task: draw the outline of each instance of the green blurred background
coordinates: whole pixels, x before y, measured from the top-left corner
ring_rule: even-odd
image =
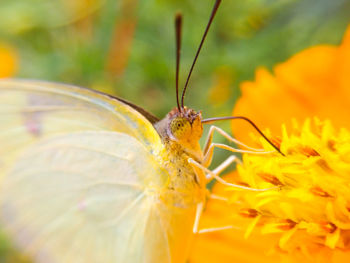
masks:
[[[214,0],[73,0],[0,0],[0,45],[10,47],[16,58],[16,66],[12,76],[24,78],[48,80],[85,86],[119,96],[138,104],[159,117],[164,116],[175,104],[174,74],[175,64],[174,14],[181,10],[184,16],[183,43],[181,67],[181,81],[183,85],[209,16]],[[253,79],[255,69],[259,66],[265,66],[271,69],[275,64],[285,60],[297,52],[310,46],[320,44],[339,44],[350,18],[350,0],[223,0],[192,77],[188,93],[185,101],[188,106],[202,110],[204,117],[229,115],[239,94],[239,83],[243,80]],[[6,242],[0,241],[0,262],[23,262],[17,254],[12,253]],[[8,63],[0,57],[0,65]]]
[[[19,62],[19,69],[14,75],[19,77],[49,80],[80,85],[97,89],[120,96],[140,105],[160,117],[175,105],[174,86],[175,51],[174,30],[174,12],[181,10],[184,16],[183,43],[181,71],[181,79],[183,84],[208,19],[214,0],[186,0],[182,1],[168,0],[0,0],[0,41],[12,46],[18,52]],[[238,94],[238,83],[243,80],[253,78],[255,69],[262,65],[269,67],[288,58],[295,53],[307,47],[322,43],[339,44],[350,17],[350,0],[244,0],[223,0],[193,75],[186,101],[187,105],[203,110],[205,116],[229,114]]]

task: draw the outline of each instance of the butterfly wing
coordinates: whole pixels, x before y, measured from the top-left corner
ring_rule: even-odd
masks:
[[[169,174],[160,166],[159,155],[163,148],[158,135],[151,124],[136,111],[124,104],[88,90],[56,84],[14,81],[5,81],[0,84],[0,145],[5,146],[0,149],[1,164],[0,169],[1,180],[0,197],[0,220],[16,243],[30,253],[38,263],[71,263],[173,262],[182,248],[187,249],[194,209],[180,208],[170,202],[163,202],[159,195],[166,190]]]
[[[40,141],[27,149],[16,162],[2,184],[2,219],[20,246],[27,248],[33,254],[40,252],[35,257],[40,262],[126,262],[131,258],[137,262],[143,262],[136,258],[144,255],[132,255],[136,251],[143,251],[144,241],[144,235],[148,222],[148,218],[156,208],[147,191],[161,189],[164,185],[167,176],[159,167],[147,149],[134,138],[122,133],[99,131],[86,131],[60,135]],[[156,239],[166,243],[162,235],[156,235]],[[155,172],[158,176],[153,178]]]
[[[16,80],[2,80],[0,86],[0,167],[11,162],[10,158],[15,158],[22,148],[43,138],[57,134],[85,130],[104,130],[117,131],[128,134],[136,138],[144,144],[153,145],[160,145],[160,140],[150,123],[145,120],[142,115],[117,100],[112,100],[104,95],[93,92],[87,89],[67,85],[45,82],[24,81]]]

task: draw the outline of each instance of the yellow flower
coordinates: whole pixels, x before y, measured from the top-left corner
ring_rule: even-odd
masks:
[[[241,206],[241,214],[248,214],[250,218],[254,218],[252,228],[248,228],[247,233],[253,230],[254,225],[259,224],[260,230],[263,234],[277,233],[279,237],[279,248],[286,251],[305,250],[327,247],[332,249],[336,248],[350,250],[350,201],[350,132],[344,128],[337,132],[329,121],[323,122],[315,120],[311,123],[308,119],[301,128],[296,125],[294,131],[290,134],[284,129],[280,142],[280,149],[286,156],[277,153],[266,155],[244,155],[243,161],[244,165],[238,167],[239,181],[256,188],[275,188],[258,194],[254,192],[242,191],[233,191],[231,198],[237,206]],[[260,140],[265,150],[271,150],[271,146]]]
[[[6,44],[1,44],[0,42],[0,78],[10,77],[12,76],[17,72],[18,68],[18,58],[16,53],[14,49]]]
[[[229,205],[223,201],[209,201],[207,210],[204,215],[202,227],[233,225],[238,229],[207,234],[202,234],[195,245],[195,251],[192,258],[192,262],[295,262],[299,260],[303,262],[344,262],[350,258],[350,131],[344,128],[337,131],[329,121],[321,121],[315,119],[305,121],[301,128],[296,121],[290,133],[283,127],[282,136],[278,138],[271,137],[278,145],[285,156],[276,152],[268,154],[244,154],[242,165],[238,165],[236,172],[224,178],[228,181],[260,189],[271,189],[262,192],[244,191],[217,184],[214,190],[214,194],[227,198]],[[265,140],[255,136],[256,144],[268,151],[274,150]]]
[[[340,46],[317,46],[300,52],[287,61],[275,67],[273,75],[263,68],[257,70],[255,81],[242,83],[242,96],[238,101],[233,114],[250,118],[267,132],[268,137],[278,146],[285,155],[274,153],[262,155],[244,154],[242,165],[237,165],[237,171],[226,176],[224,180],[256,188],[267,188],[271,190],[261,192],[243,191],[216,184],[212,193],[229,201],[210,200],[202,218],[202,228],[232,225],[234,229],[203,234],[197,238],[190,263],[221,262],[342,262],[350,262],[350,117],[350,31],[349,27]],[[249,145],[261,147],[269,151],[273,150],[269,144],[251,133],[251,128],[242,122],[234,121],[232,127],[235,137]]]

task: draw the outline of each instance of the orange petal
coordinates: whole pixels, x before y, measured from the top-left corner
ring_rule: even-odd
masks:
[[[271,237],[272,236],[261,235],[257,233],[252,234],[248,239],[244,239],[245,228],[243,227],[240,229],[223,230],[211,233],[199,234],[195,241],[190,260],[191,263],[207,263],[218,262],[222,263],[241,262],[247,263],[264,262],[280,262],[279,255],[269,255],[269,251],[273,248],[273,244],[276,244],[276,239]],[[247,224],[251,221],[243,217],[242,218],[242,222],[233,219],[228,211],[232,211],[232,206],[228,205],[226,202],[218,200],[210,200],[201,219],[201,228],[208,228],[224,226],[235,224],[239,228],[241,223],[244,224],[245,220]],[[232,193],[227,192],[226,187],[217,183],[213,191],[221,196],[232,195]],[[228,180],[232,179],[232,177],[224,177]]]
[[[17,72],[18,68],[18,59],[17,54],[13,48],[5,44],[0,44],[0,78],[10,77],[14,75]]]
[[[295,55],[285,62],[278,65],[274,68],[274,74],[269,73],[266,69],[261,68],[256,71],[255,81],[248,81],[241,84],[242,97],[237,101],[232,114],[237,115],[246,116],[252,120],[262,129],[269,128],[273,135],[279,136],[281,133],[281,124],[291,124],[291,119],[294,118],[301,123],[308,117],[317,116],[322,119],[328,118],[332,120],[336,127],[343,127],[350,128],[350,88],[350,26],[344,38],[343,43],[339,46],[321,45],[307,49]],[[250,142],[249,135],[253,130],[248,124],[236,121],[231,123],[234,135],[240,140],[246,143]]]
[[[263,263],[275,263],[279,262],[284,263],[315,263],[338,263],[349,262],[350,258],[350,253],[339,249],[331,249],[327,247],[317,245],[305,247],[304,251],[290,253],[284,252],[273,246],[279,243],[280,235],[268,234],[264,235],[254,230],[247,240],[243,237],[247,226],[251,220],[243,217],[240,219],[234,217],[229,213],[233,211],[233,206],[219,200],[209,200],[201,219],[200,228],[207,228],[225,226],[234,224],[237,229],[224,230],[210,233],[198,234],[193,247],[189,262],[194,263],[210,263],[214,262],[227,263],[254,263],[258,262]],[[218,196],[227,197],[231,196],[232,192],[227,191],[227,187],[218,183],[214,186],[213,193]],[[235,172],[225,177],[226,181],[233,181],[235,177]]]

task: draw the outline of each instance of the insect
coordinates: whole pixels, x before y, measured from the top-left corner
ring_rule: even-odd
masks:
[[[23,80],[3,80],[0,84],[0,188],[0,221],[15,244],[31,255],[35,262],[46,263],[56,262],[75,263],[173,262],[182,263],[186,262],[194,234],[199,232],[198,224],[207,194],[206,182],[213,178],[231,186],[217,175],[231,163],[235,161],[235,157],[231,156],[213,171],[208,170],[215,147],[236,151],[232,147],[212,143],[213,132],[217,131],[231,141],[237,142],[222,130],[212,125],[203,152],[199,144],[204,124],[223,119],[245,118],[233,117],[202,119],[201,113],[184,106],[184,96],[191,73],[217,9],[221,1],[217,0],[186,82],[180,103],[178,92],[178,84],[182,15],[176,15],[177,56],[176,79],[177,107],[160,120],[139,107],[119,98],[78,87],[61,84]]]

